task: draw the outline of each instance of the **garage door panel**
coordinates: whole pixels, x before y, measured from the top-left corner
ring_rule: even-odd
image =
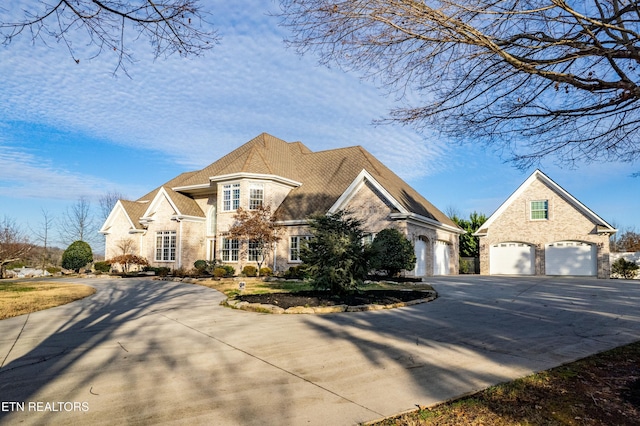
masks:
[[[446,242],[442,241],[437,241],[435,245],[434,254],[434,275],[449,275],[450,255],[449,257],[450,248],[449,250],[450,245]]]
[[[535,250],[533,246],[525,243],[508,242],[492,245],[490,249],[490,275],[533,275],[535,271],[534,260]]]
[[[420,239],[415,242],[415,247],[414,249],[416,257],[416,261],[415,274],[417,276],[422,276],[426,275],[426,255],[427,251],[426,242]]]
[[[587,243],[577,242],[565,241],[563,242],[557,242],[546,245],[545,250],[545,275],[595,276],[597,272],[597,262],[595,250],[595,246]]]

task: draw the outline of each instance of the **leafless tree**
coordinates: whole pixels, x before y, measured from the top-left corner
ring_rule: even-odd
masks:
[[[116,246],[120,251],[121,255],[126,255],[133,254],[136,250],[137,246],[133,238],[124,238],[117,241]]]
[[[104,222],[108,217],[115,205],[116,205],[117,201],[125,198],[120,192],[114,191],[110,191],[103,195],[98,199],[102,221]]]
[[[636,252],[640,251],[640,233],[636,232],[634,227],[625,230],[618,238],[616,246],[616,251],[623,252]]]
[[[15,219],[5,216],[0,223],[0,278],[4,278],[6,265],[13,262],[20,260],[26,256],[31,250],[33,246],[29,241],[27,237],[16,223]]]
[[[55,223],[54,219],[48,211],[42,208],[42,220],[40,223],[38,228],[34,230],[32,228],[32,233],[35,237],[37,242],[42,245],[42,254],[41,258],[42,266],[42,270],[44,271],[46,267],[47,262],[49,259],[49,246],[51,239],[51,233],[53,229]]]
[[[21,16],[12,17],[15,21],[0,22],[0,40],[7,44],[22,33],[28,33],[34,42],[40,41],[46,44],[50,41],[63,42],[74,60],[80,62],[73,44],[82,46],[85,40],[97,48],[96,56],[105,51],[114,52],[117,56],[117,70],[134,59],[127,43],[140,37],[146,37],[152,46],[155,58],[168,56],[176,53],[182,56],[196,56],[213,47],[218,39],[216,32],[210,28],[204,11],[198,0],[134,0],[130,1],[114,0],[56,0],[52,2],[40,0],[31,2],[28,9],[22,11]]]
[[[97,227],[91,211],[91,204],[88,198],[81,196],[71,208],[67,208],[66,212],[59,221],[59,227],[60,239],[67,245],[75,241],[95,242],[97,234]]]
[[[302,53],[309,51],[319,54],[322,64],[336,63],[347,69],[358,71],[380,83],[405,102],[391,113],[388,120],[440,129],[455,140],[479,142],[493,147],[524,169],[550,155],[563,165],[583,161],[636,161],[640,156],[640,76],[640,5],[634,0],[357,0],[281,0],[283,24],[294,32],[290,44]]]

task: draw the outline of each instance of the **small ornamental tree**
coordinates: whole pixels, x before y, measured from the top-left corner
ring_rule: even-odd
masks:
[[[89,263],[93,261],[93,256],[91,248],[88,243],[81,241],[75,241],[65,250],[62,256],[62,268],[73,270],[78,273],[80,269]]]
[[[247,210],[239,207],[234,217],[235,221],[228,232],[228,237],[246,241],[250,244],[250,253],[252,258],[257,264],[258,272],[262,267],[262,265],[266,258],[272,250],[273,244],[279,240],[280,226],[276,224],[275,219],[271,213],[270,207],[261,205],[255,209]]]
[[[116,256],[106,261],[111,265],[116,264],[121,265],[123,272],[128,273],[132,265],[136,265],[140,267],[148,266],[148,262],[147,259],[133,254],[125,254]]]
[[[413,246],[409,240],[401,233],[396,229],[384,229],[377,234],[371,246],[372,256],[372,268],[379,270],[384,271],[388,277],[394,277],[402,270],[411,270],[415,267],[416,259]]]
[[[344,294],[356,290],[363,282],[369,269],[369,253],[362,244],[363,233],[360,221],[354,218],[348,217],[348,213],[342,211],[324,216],[316,216],[310,220],[309,225],[312,237],[301,249],[301,259],[307,267],[307,271],[312,279],[312,284],[315,288],[328,290],[333,294]]]

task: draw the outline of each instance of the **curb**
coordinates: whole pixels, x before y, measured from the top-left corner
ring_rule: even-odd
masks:
[[[385,305],[371,304],[354,306],[342,305],[311,307],[300,306],[292,307],[286,309],[270,304],[251,303],[235,299],[225,299],[220,305],[236,309],[253,312],[276,314],[323,314],[349,312],[360,312],[384,310],[411,306],[423,303],[431,302],[437,298],[437,291],[426,290],[424,292],[426,297],[406,302],[401,302]]]

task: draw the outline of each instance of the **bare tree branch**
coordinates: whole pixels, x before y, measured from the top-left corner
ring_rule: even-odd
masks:
[[[71,207],[67,209],[65,213],[61,218],[59,222],[59,229],[60,239],[67,245],[76,241],[95,242],[97,235],[97,227],[93,216],[91,212],[91,204],[88,198],[81,196]]]
[[[128,42],[140,37],[147,37],[152,47],[155,58],[178,54],[182,56],[197,56],[214,47],[218,41],[217,34],[206,20],[206,14],[198,0],[168,0],[164,1],[142,0],[60,0],[52,3],[42,0],[38,0],[27,10],[23,10],[22,17],[13,22],[0,22],[0,41],[6,45],[25,32],[29,32],[34,43],[38,41],[45,43],[50,40],[64,43],[75,62],[80,61],[73,46],[75,40],[79,43],[84,37],[88,37],[89,43],[97,48],[96,56],[105,51],[113,52],[117,57],[116,71],[121,68],[126,74],[125,64],[133,62],[133,54],[128,48]]]
[[[42,219],[37,229],[31,231],[35,237],[37,242],[41,243],[42,249],[42,256],[41,260],[42,264],[42,268],[43,274],[45,270],[46,265],[49,260],[49,251],[51,239],[51,233],[55,222],[53,216],[46,210],[42,208]]]
[[[101,215],[102,222],[106,221],[109,215],[119,200],[125,199],[124,195],[119,192],[115,191],[110,191],[105,194],[99,197],[98,201]]]
[[[633,0],[422,0],[281,0],[283,24],[293,31],[293,38],[287,42],[301,53],[315,52],[324,64],[334,63],[348,70],[357,71],[403,97],[411,92],[415,105],[392,110],[388,121],[438,129],[460,141],[474,140],[504,151],[522,168],[553,155],[562,164],[583,161],[637,161],[640,157],[640,109],[640,6]]]
[[[14,219],[9,217],[5,216],[0,223],[0,278],[4,278],[6,265],[22,259],[32,250],[33,246],[29,241],[27,237],[16,223]]]

